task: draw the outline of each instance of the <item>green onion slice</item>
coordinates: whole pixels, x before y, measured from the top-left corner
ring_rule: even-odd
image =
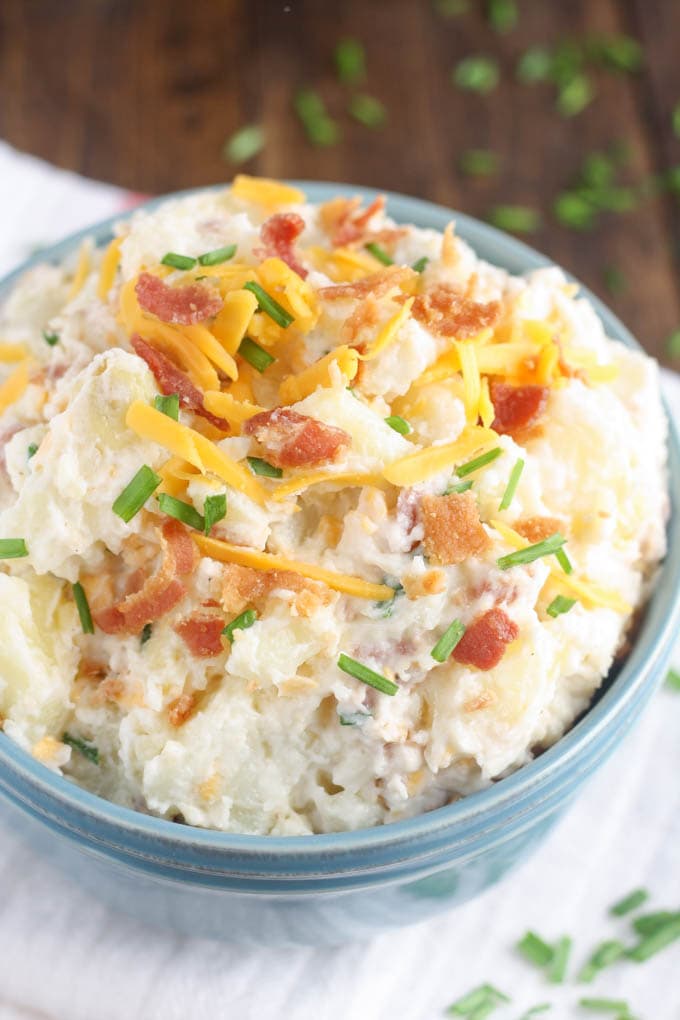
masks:
[[[60,338],[58,334],[53,332],[44,331],[42,332],[42,336],[45,342],[50,346],[54,346],[58,343]]]
[[[455,85],[464,90],[486,95],[495,89],[499,80],[499,68],[496,60],[485,56],[470,56],[460,61],[452,73],[452,78]]]
[[[214,266],[225,262],[231,259],[235,255],[237,248],[237,244],[231,244],[202,254],[198,256],[198,261],[201,266]]]
[[[518,1020],[533,1020],[533,1018],[552,1009],[552,1003],[543,1002],[529,1008]]]
[[[569,575],[573,573],[573,567],[564,548],[560,548],[556,553],[556,558],[566,575]]]
[[[557,595],[548,606],[546,611],[551,617],[555,618],[561,615],[568,613],[578,600],[561,595]]]
[[[147,500],[155,491],[161,483],[162,479],[148,465],[143,465],[113,503],[113,511],[127,523],[137,514]]]
[[[542,220],[540,212],[528,206],[520,205],[505,205],[496,205],[491,209],[487,217],[488,221],[499,229],[515,233],[533,233],[540,229]]]
[[[385,422],[395,431],[402,435],[408,435],[413,431],[412,427],[408,421],[399,415],[391,415],[385,418]]]
[[[98,765],[99,763],[99,751],[96,746],[76,737],[72,736],[68,732],[64,732],[62,736],[62,743],[67,744],[91,762]]]
[[[180,500],[166,493],[161,493],[158,499],[161,511],[166,514],[199,531],[204,531],[205,523],[203,516],[190,504]]]
[[[567,541],[562,535],[556,533],[548,538],[539,542],[501,557],[496,562],[503,571],[512,567],[531,563],[538,559],[555,553]]]
[[[214,525],[226,517],[227,509],[227,498],[225,493],[208,496],[204,502],[204,531],[206,535],[209,535]]]
[[[397,684],[354,659],[341,652],[338,660],[337,665],[342,671],[368,685],[384,694],[392,696],[396,695],[399,689]]]
[[[364,126],[373,129],[381,128],[387,120],[387,112],[385,106],[378,98],[368,94],[357,94],[350,99],[348,106],[348,111],[353,118]]]
[[[540,967],[546,966],[552,963],[555,953],[554,949],[533,931],[528,931],[517,944],[516,948],[528,961]]]
[[[666,678],[666,686],[675,691],[680,691],[680,672],[672,669],[668,671]]]
[[[582,1008],[593,1012],[606,1013],[615,1013],[619,1015],[620,1020],[629,1016],[630,1012],[628,1004],[625,1000],[615,1000],[607,998],[581,998],[577,1004]]]
[[[27,456],[29,460],[37,453],[38,449],[38,444],[34,443],[30,443],[27,449]]]
[[[86,594],[80,582],[76,582],[72,587],[74,598],[78,612],[83,632],[86,634],[94,634],[94,627],[90,609]]]
[[[448,1015],[469,1017],[486,1017],[494,1008],[503,1003],[507,1003],[511,1001],[506,995],[490,984],[483,984],[449,1006],[446,1011]]]
[[[261,458],[248,456],[247,460],[251,469],[254,474],[266,477],[277,478],[281,478],[283,473],[282,469],[273,465]]]
[[[285,328],[289,327],[294,320],[294,316],[290,315],[282,306],[257,283],[253,281],[249,281],[243,285],[243,289],[248,290],[255,295],[260,309],[277,323],[280,327]]]
[[[468,491],[472,488],[474,483],[472,479],[466,481],[449,483],[443,494],[448,495],[455,493],[462,493]]]
[[[419,274],[423,272],[427,266],[430,260],[428,256],[423,256],[412,264],[412,269]]]
[[[256,611],[249,608],[235,618],[223,629],[222,633],[229,641],[233,643],[235,631],[248,629],[256,622],[258,615]]]
[[[276,359],[254,341],[248,337],[244,337],[238,349],[238,353],[254,368],[261,374],[265,371],[267,367],[273,363]]]
[[[497,172],[499,163],[497,154],[491,150],[481,149],[471,149],[462,153],[459,161],[459,165],[462,172],[468,176],[483,177],[491,176]]]
[[[364,79],[366,73],[364,48],[361,42],[354,38],[348,37],[340,40],[335,48],[335,63],[339,79],[346,84],[356,84]]]
[[[577,979],[582,983],[589,983],[597,976],[599,972],[612,964],[626,954],[626,947],[620,940],[607,940],[597,946],[586,963],[581,970]]]
[[[644,962],[652,956],[665,948],[673,942],[680,939],[680,916],[676,915],[673,919],[661,925],[648,935],[644,936],[636,946],[627,953],[628,957],[637,962]]]
[[[431,657],[441,663],[445,662],[449,657],[462,638],[465,632],[465,626],[458,620],[454,620],[444,632],[431,650]]]
[[[525,461],[520,457],[516,462],[512,469],[506,489],[499,506],[499,510],[505,510],[509,508],[514,497],[521,475],[525,465]]]
[[[255,157],[264,147],[266,140],[265,132],[260,124],[248,124],[239,129],[227,139],[222,149],[222,154],[224,158],[234,164],[244,163]]]
[[[29,555],[24,538],[8,538],[6,539],[0,539],[0,560],[5,559],[23,558]]]
[[[647,901],[649,897],[649,891],[639,888],[634,890],[626,896],[612,905],[610,908],[609,913],[614,916],[622,916],[635,910]]]
[[[143,628],[140,635],[140,645],[143,646],[148,642],[152,635],[152,623],[146,623]]]
[[[374,242],[369,242],[364,245],[365,249],[375,258],[381,263],[386,266],[394,265],[394,260],[389,255],[380,245]]]
[[[680,919],[680,912],[675,913],[667,911],[658,911],[652,913],[640,916],[634,919],[632,923],[635,930],[638,934],[646,936],[655,932],[673,920]]]
[[[549,965],[548,974],[548,979],[551,983],[560,984],[564,982],[569,959],[572,947],[572,939],[566,936],[558,940],[554,948],[553,957]]]
[[[492,462],[500,456],[503,452],[500,447],[496,447],[460,466],[456,468],[456,473],[458,477],[462,478],[476,471]]]
[[[161,264],[182,270],[187,270],[193,268],[197,262],[196,258],[172,252],[167,252],[161,260]]]
[[[169,395],[157,395],[154,399],[154,408],[175,421],[179,421],[179,413],[180,401],[178,393]]]

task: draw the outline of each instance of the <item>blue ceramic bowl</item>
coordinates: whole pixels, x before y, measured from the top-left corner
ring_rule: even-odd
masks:
[[[260,944],[322,944],[364,937],[387,927],[413,923],[470,898],[500,879],[538,845],[584,783],[625,736],[664,675],[673,639],[680,623],[680,452],[675,434],[670,432],[670,471],[673,511],[669,526],[669,552],[630,654],[585,716],[557,744],[522,769],[488,789],[414,819],[356,832],[302,837],[258,837],[201,830],[136,813],[103,800],[52,773],[0,733],[0,804],[10,824],[84,886],[120,909],[145,920],[192,934]],[[517,274],[549,264],[549,260],[519,242],[464,215],[456,214],[457,230],[482,257]],[[442,229],[453,215],[450,210],[393,193],[388,196],[388,210],[397,221]],[[112,235],[109,222],[72,237],[27,263],[0,284],[0,297],[26,268],[38,261],[59,260],[73,251],[87,234],[104,244]],[[610,335],[633,347],[636,343],[621,323],[592,295],[588,294]],[[357,190],[347,185],[301,183],[314,202]],[[368,199],[377,193],[361,189]]]

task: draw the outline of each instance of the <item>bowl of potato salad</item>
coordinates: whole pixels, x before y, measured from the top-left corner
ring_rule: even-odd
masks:
[[[658,368],[603,306],[543,257],[483,224],[421,201],[337,185],[297,185],[240,175],[230,185],[167,197],[47,251],[5,281],[0,322],[0,800],[18,826],[99,893],[148,918],[205,934],[261,941],[330,941],[417,919],[471,895],[500,876],[538,840],[586,775],[615,747],[660,678],[678,616],[678,524],[670,509],[678,481],[677,451],[660,398]]]

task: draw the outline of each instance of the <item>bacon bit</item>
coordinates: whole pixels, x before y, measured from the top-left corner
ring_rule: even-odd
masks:
[[[279,257],[296,273],[303,279],[307,277],[308,271],[301,263],[295,247],[295,241],[305,228],[304,219],[296,213],[277,213],[265,221],[262,226],[260,232],[262,247],[254,250],[255,257],[262,259],[269,257]]]
[[[101,680],[106,676],[107,668],[105,664],[93,660],[83,659],[80,664],[78,672],[78,677],[89,680]]]
[[[200,283],[171,287],[158,277],[144,271],[139,277],[135,286],[135,291],[140,305],[143,309],[164,322],[185,325],[193,325],[214,317],[222,308],[222,298],[216,291]]]
[[[418,508],[419,504],[419,496],[411,487],[400,490],[396,506],[396,520],[399,530],[403,534],[405,541],[411,540],[410,545],[404,548],[409,552],[418,545],[420,539],[412,534],[418,526],[419,520]]]
[[[163,395],[179,394],[181,406],[201,416],[223,432],[231,431],[229,422],[211,414],[203,407],[203,395],[186,374],[177,367],[166,355],[149,344],[138,335],[134,335],[130,342],[136,354],[145,361],[152,372]]]
[[[534,516],[516,521],[513,525],[514,530],[516,531],[532,543],[537,543],[553,535],[558,532],[563,532],[564,528],[564,521],[556,517],[542,516]]]
[[[388,266],[368,275],[357,281],[320,288],[318,292],[321,297],[328,300],[343,299],[362,299],[371,294],[376,297],[382,297],[393,289],[402,287],[405,283],[415,278],[417,274],[410,267],[400,266]]]
[[[360,241],[366,233],[366,228],[369,222],[373,217],[384,209],[386,201],[385,196],[378,196],[364,211],[360,211],[361,197],[355,197],[351,199],[337,198],[326,203],[320,207],[319,216],[322,227],[331,237],[331,242],[334,247],[341,247]]]
[[[493,327],[500,317],[501,311],[500,302],[495,301],[484,303],[475,302],[464,296],[452,286],[448,284],[437,284],[427,292],[415,298],[412,310],[413,316],[430,330],[440,336],[464,339],[475,335],[485,328]]]
[[[363,239],[365,244],[370,242],[380,244],[389,250],[400,240],[408,234],[408,228],[385,228],[377,231],[372,231],[366,234]]]
[[[506,645],[515,640],[520,632],[517,624],[508,617],[504,611],[496,607],[476,619],[467,629],[452,654],[455,661],[465,665],[470,665],[481,670],[490,670],[502,660]]]
[[[169,520],[164,523],[160,533],[162,552],[162,560],[159,572],[147,579],[139,591],[127,595],[112,606],[93,613],[93,618],[100,629],[109,634],[119,633],[138,634],[147,623],[152,623],[173,609],[186,596],[187,590],[179,578],[188,575],[193,571],[196,559],[195,546],[187,531],[178,521]]]
[[[547,404],[549,387],[535,385],[515,386],[494,381],[490,384],[490,395],[496,416],[491,426],[497,433],[514,435],[535,424],[544,412]]]
[[[359,303],[343,324],[341,334],[342,341],[349,344],[354,344],[361,332],[368,329],[372,329],[377,326],[380,320],[380,305],[374,295],[370,294]],[[360,361],[359,368],[362,368],[364,363]]]
[[[290,467],[313,466],[337,460],[341,451],[351,445],[351,437],[343,430],[323,423],[314,418],[299,414],[286,406],[259,413],[246,421],[242,429],[243,434],[253,436],[266,448],[270,462],[277,467]]]
[[[261,571],[235,564],[225,564],[223,571],[222,604],[226,613],[233,614],[241,612],[250,605],[261,611],[272,592],[280,589],[298,593],[295,602],[296,609],[303,615],[308,616],[320,605],[328,605],[333,596],[325,585],[307,579],[293,572],[285,571]]]
[[[483,692],[463,704],[463,711],[467,713],[475,712],[487,708],[497,700],[497,696],[493,690],[481,691]]]
[[[475,497],[469,492],[454,494],[443,496],[424,495],[421,502],[421,512],[424,528],[424,547],[427,557],[443,565],[451,565],[463,562],[468,558],[482,553],[488,546],[490,541],[481,523]]]
[[[446,589],[446,576],[443,570],[437,569],[432,569],[421,575],[405,575],[402,579],[402,584],[406,595],[409,600],[414,600],[418,598],[440,593]]]
[[[168,718],[170,723],[173,727],[178,728],[184,724],[192,714],[196,704],[196,700],[194,694],[183,694],[168,705]]]
[[[194,614],[177,623],[173,629],[184,642],[193,656],[200,658],[212,657],[221,653],[224,648],[221,637],[225,622],[223,618],[212,615]]]

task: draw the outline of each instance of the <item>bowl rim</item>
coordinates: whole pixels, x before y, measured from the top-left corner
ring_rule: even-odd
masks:
[[[492,815],[550,783],[589,753],[616,719],[634,707],[646,685],[669,655],[671,642],[680,627],[680,443],[668,408],[668,470],[672,509],[667,525],[668,548],[632,649],[612,683],[592,707],[554,745],[501,781],[455,802],[414,817],[357,830],[296,836],[250,835],[183,825],[113,803],[45,767],[0,730],[0,767],[28,781],[35,793],[78,816],[84,829],[104,823],[121,833],[190,850],[211,851],[221,855],[290,858],[301,855],[312,859],[329,854],[371,850],[408,842]],[[336,182],[296,180],[287,182],[303,190],[309,201],[316,202],[338,195],[361,194],[367,201],[385,194],[388,212],[398,221],[441,230],[448,221],[455,219],[457,233],[483,258],[513,273],[524,273],[558,264],[523,242],[471,216],[430,201],[385,190]],[[0,279],[0,303],[23,274],[43,263],[55,263],[71,255],[83,239],[93,238],[98,246],[110,237],[116,224],[167,202],[229,187],[228,182],[158,195],[135,207],[80,230],[38,252]],[[567,279],[579,285],[579,296],[588,299],[604,324],[607,335],[637,350],[643,349],[616,315],[578,280],[563,269]]]

